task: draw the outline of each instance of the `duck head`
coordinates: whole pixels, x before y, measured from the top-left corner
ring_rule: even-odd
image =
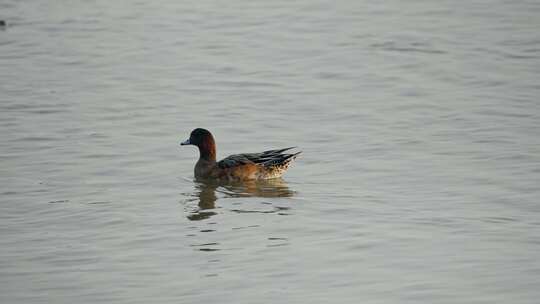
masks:
[[[210,161],[216,161],[216,148],[215,141],[212,135],[207,129],[197,128],[192,131],[189,138],[185,141],[180,144],[183,145],[194,145],[198,147],[200,154],[200,158]]]

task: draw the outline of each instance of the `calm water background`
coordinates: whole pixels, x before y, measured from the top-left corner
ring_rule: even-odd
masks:
[[[9,23],[0,33],[0,303],[523,303],[537,303],[540,295],[540,7],[539,1],[414,1],[206,1],[202,2],[96,1],[1,1],[0,17]],[[198,155],[194,148],[178,146],[194,127],[207,127],[218,141],[218,156],[296,145],[305,151],[282,180],[260,185],[205,185],[193,181],[193,166]]]

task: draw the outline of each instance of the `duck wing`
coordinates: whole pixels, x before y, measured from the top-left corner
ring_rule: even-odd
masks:
[[[234,154],[236,155],[231,155],[217,162],[217,166],[222,169],[230,168],[247,164],[252,163],[254,163],[247,157],[245,156],[248,154]]]
[[[223,159],[217,163],[218,167],[223,169],[232,167],[239,166],[251,163],[258,164],[268,168],[286,163],[291,160],[297,155],[302,152],[292,153],[294,154],[283,153],[283,152],[294,148],[296,147],[288,147],[288,148],[269,150],[258,153],[248,153],[231,155]]]

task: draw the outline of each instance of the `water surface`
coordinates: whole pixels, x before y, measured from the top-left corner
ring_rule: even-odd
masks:
[[[180,2],[78,1],[40,2],[2,1],[0,15],[9,25],[0,30],[0,300],[4,303],[402,303],[536,303],[540,295],[540,53],[540,6],[537,1],[412,1],[272,1]],[[193,166],[199,153],[192,147],[178,146],[196,126],[210,129],[218,141],[218,156],[298,145],[304,151],[282,179],[267,183],[221,185],[200,183],[193,179]]]

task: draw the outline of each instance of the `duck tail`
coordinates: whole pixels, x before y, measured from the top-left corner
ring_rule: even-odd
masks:
[[[263,162],[260,164],[265,168],[264,173],[264,178],[266,179],[273,178],[277,178],[282,176],[288,168],[292,162],[302,151],[292,153],[278,153],[274,154],[275,152]],[[292,147],[287,149],[273,150],[282,152],[293,148]]]
[[[276,155],[271,159],[263,163],[264,166],[268,168],[276,168],[274,167],[282,168],[284,171],[289,165],[302,151],[298,151],[300,152],[292,153],[280,154]]]

